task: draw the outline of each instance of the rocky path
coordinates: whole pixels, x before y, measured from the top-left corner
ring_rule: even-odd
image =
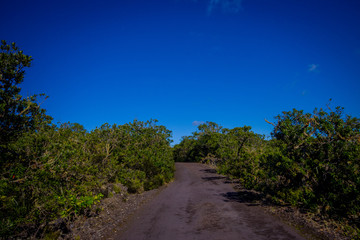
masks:
[[[223,176],[216,174],[216,171],[205,165],[194,163],[176,163],[176,168],[175,181],[162,191],[153,199],[144,205],[118,233],[111,237],[112,239],[131,240],[181,240],[188,239],[204,240],[261,239],[304,239],[297,231],[281,222],[276,218],[265,213],[258,207],[240,200],[238,194],[233,188],[232,184],[228,183]]]

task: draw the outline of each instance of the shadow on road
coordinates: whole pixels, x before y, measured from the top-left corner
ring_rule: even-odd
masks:
[[[228,177],[222,176],[218,174],[217,173],[216,169],[212,169],[211,168],[207,169],[202,169],[199,171],[203,172],[214,175],[212,176],[206,177],[202,177],[202,180],[216,182],[214,181],[221,180],[227,180],[224,182],[226,182],[230,179],[226,178]]]
[[[215,173],[216,174],[217,173],[216,169],[208,168],[210,169],[201,169],[200,171],[208,173]]]
[[[202,177],[203,180],[208,181],[214,181],[219,180],[226,179],[226,177],[219,176],[215,176],[213,177]]]
[[[221,182],[227,184],[235,184],[236,191],[219,194],[224,198],[223,202],[235,202],[244,203],[249,206],[268,205],[277,205],[265,197],[265,194],[260,193],[253,190],[246,189],[241,187],[238,180],[229,179],[228,177],[220,175],[217,173],[216,169],[208,168],[210,169],[203,169],[199,171],[207,173],[211,176],[202,177],[202,179],[206,181],[210,181],[218,185]]]
[[[254,206],[268,204],[266,200],[265,199],[263,194],[259,193],[249,190],[242,189],[237,192],[229,192],[221,194],[222,197],[224,197],[224,201],[227,202],[234,202],[247,203],[248,206]]]
[[[223,197],[225,202],[235,202],[244,203],[249,206],[256,206],[260,205],[265,206],[270,206],[287,207],[291,206],[290,204],[286,203],[280,204],[282,203],[277,203],[273,201],[269,198],[267,198],[265,194],[251,190],[246,189],[242,188],[238,188],[239,190],[237,191],[220,194]],[[290,208],[288,211],[292,211]]]
[[[230,184],[239,184],[239,181],[237,180],[231,179],[225,176],[219,175],[215,169],[210,168],[208,169],[202,169],[199,171],[211,174],[215,175],[214,176],[206,177],[202,177],[202,179],[206,181],[210,181],[223,180],[223,183]]]

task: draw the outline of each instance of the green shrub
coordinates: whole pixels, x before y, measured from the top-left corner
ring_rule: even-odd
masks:
[[[85,213],[104,196],[101,192],[102,187],[114,183],[120,183],[128,187],[129,192],[139,192],[157,187],[173,178],[174,168],[174,161],[170,145],[171,132],[163,126],[156,125],[157,119],[144,122],[138,121],[122,125],[111,125],[106,124],[90,132],[86,131],[82,125],[75,123],[64,123],[58,126],[51,123],[51,117],[45,115],[45,110],[40,108],[36,101],[36,96],[24,99],[19,95],[20,89],[17,85],[22,82],[24,75],[24,67],[30,66],[31,58],[18,50],[14,43],[10,47],[3,42],[0,58],[1,72],[0,76],[2,83],[0,91],[0,108],[2,117],[0,127],[0,163],[1,167],[0,188],[0,238],[13,236],[22,231],[28,231],[28,237],[39,237],[44,236],[46,230],[52,221],[59,218],[70,220],[76,215]]]
[[[263,136],[253,133],[248,127],[225,129],[215,123],[209,122],[199,126],[199,131],[188,137],[184,137],[180,143],[174,147],[174,156],[177,161],[195,161],[216,164],[219,172],[238,179],[244,187],[259,190],[271,196],[273,200],[279,203],[288,203],[312,211],[316,211],[336,219],[343,219],[353,224],[355,229],[360,227],[360,119],[345,115],[342,107],[337,107],[334,112],[329,106],[328,111],[315,109],[312,114],[294,109],[276,116],[271,140],[264,140]]]

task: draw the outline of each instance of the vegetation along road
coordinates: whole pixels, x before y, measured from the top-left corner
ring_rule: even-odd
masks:
[[[234,190],[231,183],[227,181],[225,177],[217,174],[215,170],[199,163],[176,163],[175,181],[162,191],[158,196],[148,203],[136,214],[119,235],[114,238],[119,239],[129,240],[154,239],[158,240],[195,239],[200,240],[225,239],[229,240],[234,239],[304,239],[294,230],[251,204],[241,201],[241,199]]]
[[[102,239],[219,239],[301,239],[295,232],[261,210],[283,215],[295,226],[308,234],[312,231],[323,239],[360,239],[360,119],[345,114],[343,107],[327,104],[325,109],[316,109],[311,113],[295,109],[277,115],[274,122],[264,120],[274,127],[270,139],[252,131],[250,126],[225,128],[214,122],[201,123],[191,136],[184,136],[179,144],[171,147],[172,132],[154,119],[143,121],[136,120],[122,125],[106,123],[90,131],[78,123],[68,123],[55,124],[40,103],[48,97],[44,94],[22,97],[21,83],[24,79],[25,69],[31,65],[32,57],[23,53],[14,43],[9,44],[3,39],[0,46],[0,239]],[[204,162],[215,165],[218,172],[236,180],[239,192],[233,189],[234,185],[211,168],[197,163],[177,163],[175,181],[162,188],[158,188],[174,179],[174,162]]]

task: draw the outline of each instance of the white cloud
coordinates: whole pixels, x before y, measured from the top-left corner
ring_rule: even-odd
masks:
[[[219,2],[219,0],[210,0],[210,3],[209,1],[207,12],[208,10],[208,14],[212,14],[211,13],[216,6]]]
[[[193,121],[192,124],[194,126],[198,126],[205,123],[206,122],[200,121]]]
[[[317,70],[319,66],[318,64],[312,64],[308,65],[308,70],[309,72],[313,72]]]
[[[242,5],[241,6],[242,0],[210,0],[208,4],[208,6],[207,11],[209,15],[212,13],[215,8],[220,7],[222,8],[223,12],[230,12],[235,13],[239,12],[240,9],[241,11]]]

